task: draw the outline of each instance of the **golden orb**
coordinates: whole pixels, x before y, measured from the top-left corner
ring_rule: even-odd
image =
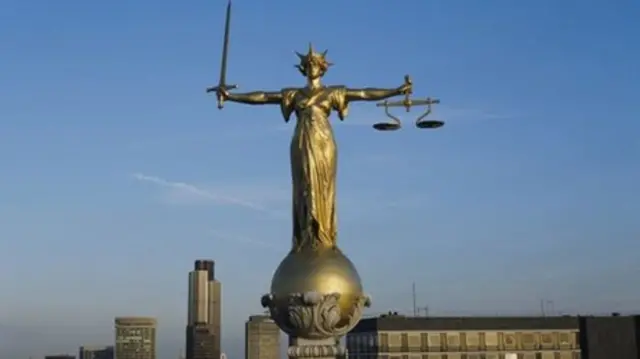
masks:
[[[286,298],[289,294],[298,293],[315,292],[323,294],[340,293],[339,305],[341,310],[341,324],[349,320],[358,300],[363,294],[361,280],[353,263],[337,248],[304,249],[298,252],[292,251],[282,260],[273,277],[271,287],[271,294],[278,298]]]

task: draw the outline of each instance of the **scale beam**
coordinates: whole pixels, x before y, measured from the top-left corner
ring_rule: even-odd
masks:
[[[403,107],[408,108],[416,106],[430,105],[435,104],[440,104],[440,99],[425,98],[427,99],[406,99],[399,101],[386,101],[380,102],[375,105],[378,107]]]
[[[403,100],[391,101],[386,100],[376,104],[377,107],[384,107],[386,116],[392,121],[384,123],[378,123],[373,126],[376,130],[385,131],[396,130],[402,128],[402,121],[397,117],[390,113],[389,109],[396,107],[404,107],[408,113],[412,107],[421,106],[425,106],[427,107],[426,111],[415,120],[416,127],[422,129],[426,128],[433,129],[438,128],[443,126],[445,122],[433,120],[425,120],[426,117],[432,113],[432,105],[440,104],[440,100],[429,97],[425,99],[411,99],[408,93]]]

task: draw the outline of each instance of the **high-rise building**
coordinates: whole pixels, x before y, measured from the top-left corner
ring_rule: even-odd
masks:
[[[245,359],[280,359],[280,330],[276,323],[268,316],[264,315],[249,316],[249,320],[245,324]]]
[[[156,359],[156,327],[157,323],[155,318],[145,317],[117,317],[115,320],[115,359]]]
[[[221,284],[215,277],[215,264],[213,260],[196,260],[194,264],[194,270],[189,273],[188,306],[188,316],[186,332],[186,359],[220,359],[221,353]]]
[[[266,315],[251,315],[244,326],[244,355],[245,359],[276,359],[280,358],[280,329],[274,321]]]
[[[114,346],[81,346],[79,349],[78,359],[114,359]]]
[[[48,359],[75,359],[75,356],[66,354],[58,354],[56,355],[47,355],[43,358]]]

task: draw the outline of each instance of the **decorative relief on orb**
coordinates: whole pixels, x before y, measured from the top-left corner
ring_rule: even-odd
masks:
[[[289,347],[287,351],[287,355],[291,358],[310,357],[316,358],[321,357],[342,357],[346,355],[346,349],[337,345],[305,345],[303,346],[295,346]]]
[[[371,303],[370,297],[365,295],[357,296],[349,313],[343,313],[339,304],[341,294],[337,293],[323,294],[316,292],[307,292],[305,293],[292,293],[285,297],[277,297],[271,294],[264,295],[261,300],[262,306],[269,309],[271,317],[283,331],[292,336],[309,339],[322,339],[342,336],[349,332],[357,323],[361,319],[364,308],[369,307]],[[340,320],[346,316],[347,320]]]

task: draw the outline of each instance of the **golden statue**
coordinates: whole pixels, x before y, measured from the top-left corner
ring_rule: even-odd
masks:
[[[326,51],[317,54],[310,44],[306,54],[297,53],[300,61],[296,67],[307,79],[306,86],[297,88],[285,88],[279,91],[260,91],[244,93],[230,93],[236,86],[226,84],[226,70],[229,36],[231,1],[227,9],[219,84],[206,90],[217,94],[219,109],[227,101],[255,105],[278,104],[286,122],[295,113],[297,121],[290,147],[291,170],[293,186],[293,220],[292,249],[280,263],[272,277],[270,293],[262,297],[262,306],[269,309],[271,317],[293,340],[287,352],[290,358],[325,358],[342,356],[346,353],[335,341],[353,328],[361,317],[363,309],[370,305],[370,298],[364,294],[360,277],[354,265],[337,247],[336,179],[337,161],[337,147],[329,119],[333,110],[342,121],[346,118],[349,102],[385,100],[378,104],[392,121],[373,125],[377,130],[395,130],[401,127],[401,120],[389,113],[389,107],[404,107],[408,112],[412,106],[427,105],[427,111],[416,120],[416,128],[438,128],[443,122],[423,120],[431,111],[431,105],[440,102],[435,99],[411,100],[412,82],[406,75],[404,84],[396,88],[386,89],[373,88],[353,89],[342,86],[323,86],[321,79],[331,65],[326,58]],[[402,101],[386,101],[397,95],[406,95]]]
[[[377,101],[400,95],[410,94],[412,90],[412,84],[407,76],[404,84],[397,88],[387,89],[371,88],[353,89],[342,86],[325,86],[320,82],[323,76],[332,64],[326,60],[326,51],[321,53],[315,52],[311,43],[306,55],[296,53],[301,61],[296,67],[307,80],[306,86],[299,88],[285,88],[279,91],[260,91],[245,93],[231,93],[223,86],[215,89],[220,100],[255,105],[278,104],[285,121],[289,121],[291,114],[295,113],[297,121],[290,148],[291,170],[293,185],[293,235],[292,251],[299,251],[304,248],[335,247],[337,236],[336,189],[337,148],[329,118],[332,110],[336,112],[341,121],[347,116],[349,102],[357,101]]]

